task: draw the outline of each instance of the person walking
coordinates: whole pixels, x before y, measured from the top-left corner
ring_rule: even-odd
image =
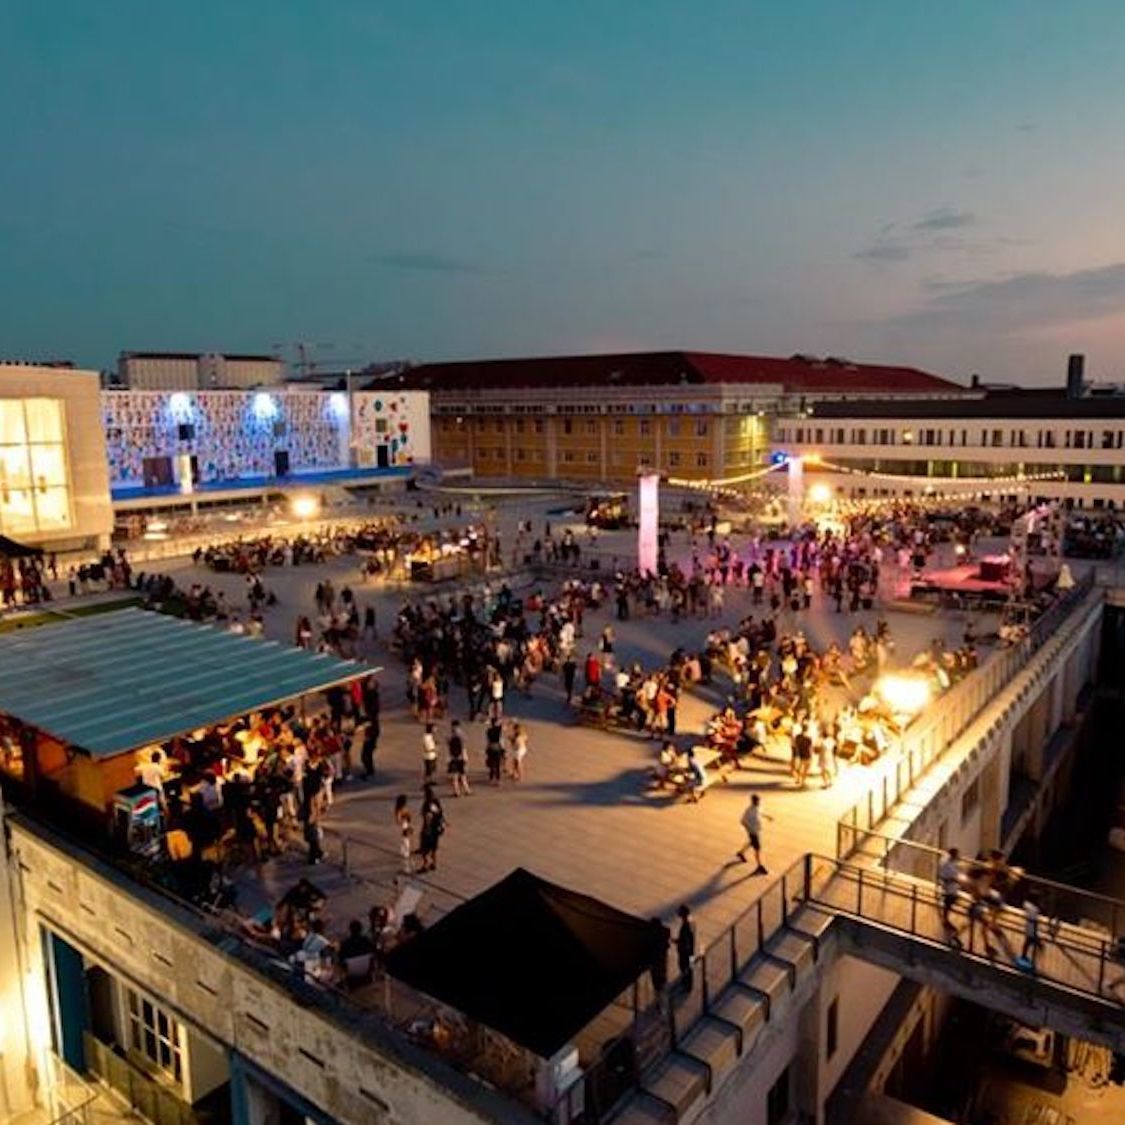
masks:
[[[937,878],[942,897],[941,918],[943,929],[952,944],[960,945],[957,928],[950,917],[961,891],[962,879],[959,848],[950,848],[938,867]]]
[[[408,798],[406,794],[399,794],[396,798],[394,812],[394,818],[399,832],[400,842],[400,855],[402,872],[406,874],[412,873],[413,835],[412,817],[408,805]]]
[[[427,783],[423,788],[424,795],[421,808],[422,822],[420,833],[420,851],[422,862],[421,871],[436,871],[436,862],[439,842],[446,829],[446,822],[442,805],[435,792],[433,784]]]
[[[694,982],[694,964],[696,941],[694,923],[689,906],[683,903],[678,909],[679,927],[676,936],[677,961],[680,975],[680,982],[685,992],[691,993]]]
[[[752,874],[757,875],[767,875],[768,871],[761,861],[761,823],[763,819],[772,821],[774,819],[761,811],[760,795],[756,793],[751,796],[749,804],[742,815],[741,822],[747,837],[747,843],[736,854],[738,859],[742,862],[747,862],[746,852],[749,848],[754,852],[756,867]]]

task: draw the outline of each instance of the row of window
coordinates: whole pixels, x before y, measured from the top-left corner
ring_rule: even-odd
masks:
[[[705,419],[696,419],[693,423],[683,423],[677,418],[666,419],[663,431],[670,437],[684,436],[707,437],[710,433],[710,422]],[[561,420],[561,432],[568,435],[580,433],[595,437],[601,433],[599,421],[591,419],[581,422],[568,416]],[[520,434],[531,432],[542,435],[545,431],[545,419],[539,418],[526,421],[522,417],[514,420],[514,432]],[[466,424],[464,420],[443,417],[438,420],[437,426],[440,432],[450,433],[464,428]],[[476,433],[489,433],[490,423],[488,419],[477,417],[468,422]],[[633,432],[650,437],[653,432],[651,419],[639,419]],[[615,436],[626,436],[628,424],[623,420],[613,420],[611,433]],[[506,432],[507,422],[500,417],[491,422],[491,432],[501,434]]]
[[[1122,464],[1092,465],[1070,464],[973,462],[942,460],[891,460],[846,458],[841,461],[845,467],[865,472],[880,472],[932,478],[1010,478],[1019,471],[1029,478],[1057,475],[1059,479],[1075,483],[1125,483],[1125,468]]]
[[[1125,427],[1095,431],[1088,429],[1069,429],[1063,432],[1060,447],[1054,428],[1041,428],[1030,431],[1024,428],[922,428],[783,426],[777,430],[777,441],[782,442],[867,445],[887,445],[946,446],[1006,448],[1122,449],[1125,445]]]
[[[706,468],[710,463],[709,455],[704,451],[693,454],[683,454],[679,451],[668,451],[665,456],[666,467],[673,468],[694,464],[696,468]],[[564,450],[559,453],[559,461],[564,464],[585,463],[598,466],[601,462],[601,452],[596,450],[582,451]],[[545,458],[544,450],[516,448],[511,452],[514,462],[543,462]],[[482,461],[506,461],[505,447],[477,447],[475,456]],[[608,455],[609,464],[616,467],[623,465],[626,461],[638,460],[646,465],[651,464],[651,458],[634,458],[616,451],[610,451]],[[748,454],[744,463],[751,463]]]

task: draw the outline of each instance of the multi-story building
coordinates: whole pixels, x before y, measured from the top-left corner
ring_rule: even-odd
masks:
[[[125,387],[138,390],[177,391],[248,388],[278,385],[286,379],[286,366],[284,361],[275,356],[208,353],[188,353],[123,351],[118,358],[118,382]]]
[[[101,418],[98,376],[96,372],[20,363],[0,363],[0,534],[24,544],[55,550],[104,546],[113,527],[107,472],[106,443]]]
[[[770,447],[770,417],[807,408],[808,404],[832,401],[866,403],[890,398],[910,400],[959,399],[964,388],[915,368],[858,364],[839,359],[797,356],[787,359],[678,351],[666,352],[437,363],[412,368],[402,375],[402,385],[430,391],[435,461],[445,465],[468,465],[476,476],[588,482],[627,482],[643,467],[693,481],[745,475],[761,464]]]
[[[1042,389],[990,388],[975,383],[959,400],[854,402],[837,400],[806,404],[803,409],[777,416],[773,429],[773,453],[803,457],[809,480],[829,486],[834,495],[851,498],[918,497],[937,492],[1003,500],[1060,501],[1066,507],[1109,510],[1125,508],[1125,395],[1117,388],[1089,385],[1082,382],[1080,357],[1072,357],[1072,377],[1066,387]]]

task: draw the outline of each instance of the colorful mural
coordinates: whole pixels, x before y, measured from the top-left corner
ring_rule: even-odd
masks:
[[[287,453],[290,473],[349,467],[349,444],[354,443],[359,466],[400,466],[430,460],[428,394],[416,392],[385,394],[364,391],[353,396],[354,434],[350,432],[348,400],[342,392],[282,390],[167,392],[112,389],[101,394],[111,482],[115,488],[143,485],[145,459],[171,457],[186,453],[196,456],[201,483],[274,475],[277,453]]]

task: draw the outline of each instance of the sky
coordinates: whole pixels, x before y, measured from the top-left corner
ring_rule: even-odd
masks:
[[[120,350],[268,351],[302,342],[322,364],[676,348],[784,355],[799,352],[921,366],[950,377],[1061,383],[1068,352],[1085,352],[1094,377],[1125,379],[1125,5],[1118,0],[949,0],[925,5],[892,0],[599,0],[236,0],[2,0],[0,17],[0,358],[68,358],[86,366],[109,367]]]

